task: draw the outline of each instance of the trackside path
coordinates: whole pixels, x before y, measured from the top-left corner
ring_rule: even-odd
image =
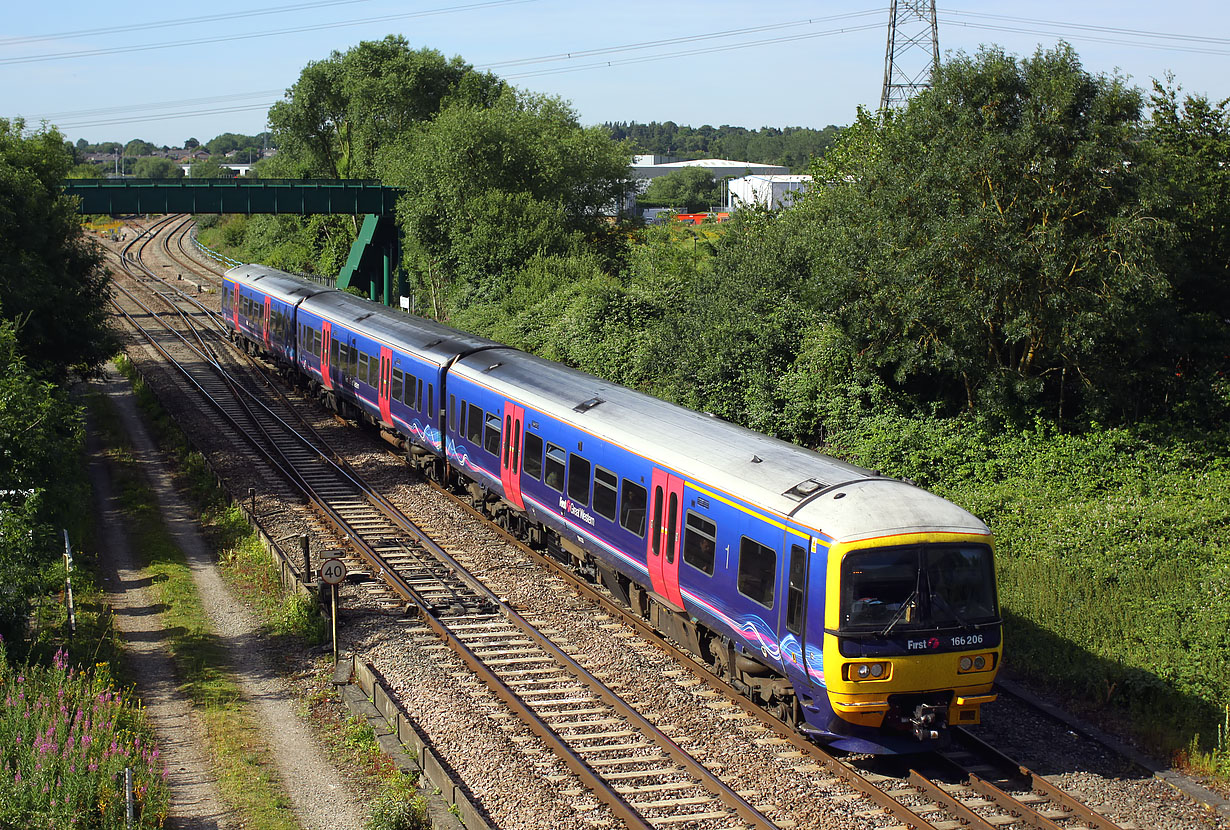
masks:
[[[217,639],[224,644],[227,661],[246,702],[263,728],[261,738],[269,748],[283,792],[287,794],[297,821],[306,830],[360,830],[366,813],[344,782],[344,774],[333,765],[296,712],[295,699],[281,680],[265,645],[259,622],[230,592],[215,565],[213,554],[198,530],[192,510],[179,498],[164,460],[146,431],[127,381],[113,369],[110,381],[94,381],[90,387],[109,401],[130,439],[134,462],[143,469],[170,537],[183,552]],[[94,450],[90,466],[100,530],[103,583],[116,614],[116,625],[125,643],[125,655],[150,718],[163,745],[172,802],[170,816],[173,826],[182,830],[243,827],[243,817],[227,811],[213,778],[203,730],[193,715],[190,704],[179,695],[171,652],[162,646],[164,628],[158,608],[125,534],[119,506],[103,458]]]

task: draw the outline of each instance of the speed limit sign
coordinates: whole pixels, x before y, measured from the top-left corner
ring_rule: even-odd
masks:
[[[347,573],[347,569],[345,564],[340,558],[331,558],[322,562],[320,569],[320,577],[326,584],[335,585],[339,584],[345,580]]]

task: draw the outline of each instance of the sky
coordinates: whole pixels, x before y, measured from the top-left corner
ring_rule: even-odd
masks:
[[[306,64],[365,41],[401,33],[414,48],[429,47],[499,75],[522,89],[561,97],[572,105],[581,123],[673,121],[684,126],[819,127],[850,124],[859,106],[878,107],[884,80],[889,0],[831,2],[706,0],[618,0],[216,0],[204,5],[129,1],[115,6],[75,0],[12,3],[0,41],[0,118],[25,117],[28,126],[52,123],[71,141],[125,141],[138,137],[158,145],[180,146],[190,136],[204,142],[223,132],[255,134],[263,130],[268,106],[283,96]],[[1023,56],[1064,39],[1075,47],[1087,72],[1121,75],[1142,88],[1171,72],[1184,91],[1219,100],[1230,96],[1230,36],[1230,5],[1210,0],[1171,0],[1167,3],[1036,0],[1028,4],[971,0],[937,1],[940,54],[973,53],[986,43]],[[916,75],[926,55],[917,50],[900,54],[902,69]],[[918,24],[902,20],[900,32],[917,32]]]

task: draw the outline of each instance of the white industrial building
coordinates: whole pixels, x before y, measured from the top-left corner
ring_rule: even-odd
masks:
[[[737,209],[744,205],[758,205],[774,208],[789,206],[799,193],[806,190],[812,181],[812,177],[808,175],[770,174],[768,175],[750,175],[729,181],[728,188],[729,196],[727,206],[731,209]]]

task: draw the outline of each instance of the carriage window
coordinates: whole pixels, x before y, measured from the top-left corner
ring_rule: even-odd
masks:
[[[330,359],[329,363],[331,368],[338,369],[341,365],[339,361],[340,345],[338,341],[332,339],[330,350]]]
[[[466,436],[469,441],[479,446],[482,446],[484,420],[485,412],[479,407],[470,403],[469,407]]]
[[[570,499],[584,506],[588,506],[591,468],[591,463],[583,457],[576,454],[570,454],[568,476],[568,494]]]
[[[357,375],[359,379],[368,384],[373,385],[369,376],[370,364],[368,355],[361,353],[358,357],[358,370]]]
[[[434,420],[437,416],[437,414],[434,402],[434,385],[429,383],[428,386],[428,401],[426,413]]]
[[[546,451],[545,470],[545,484],[558,492],[563,492],[566,454],[563,449],[548,442]]]
[[[464,436],[466,432],[467,422],[467,409],[468,409],[466,401],[463,399],[460,406],[460,423],[457,432],[458,436]]]
[[[358,364],[358,348],[351,345],[349,359],[349,373],[352,377],[357,376]]]
[[[594,474],[593,507],[598,514],[612,521],[616,518],[618,483],[618,478],[615,474],[600,467],[595,467]]]
[[[400,401],[402,400],[404,376],[401,370],[394,368],[391,371],[391,390],[390,395],[392,399]]]
[[[742,536],[738,570],[738,588],[739,592],[767,608],[772,608],[776,573],[776,550]]]
[[[683,559],[686,563],[711,576],[714,572],[716,541],[716,527],[714,523],[699,514],[689,511],[686,518],[683,552]]]
[[[786,628],[797,635],[802,635],[805,618],[805,592],[807,561],[807,553],[804,547],[797,545],[792,545],[791,550],[787,602]]]
[[[488,414],[486,417],[486,422],[484,450],[492,454],[498,456],[500,449],[500,443],[502,426],[499,415]]]
[[[456,431],[456,400],[455,395],[449,395],[449,431]]]
[[[663,507],[663,488],[660,486],[655,486],[655,494],[653,508],[653,515],[651,527],[651,543],[653,555],[661,555],[661,538]]]
[[[542,470],[543,439],[534,433],[526,432],[524,442],[523,469],[524,474],[537,480],[541,478]]]
[[[645,488],[628,479],[623,479],[620,507],[620,523],[622,527],[638,536],[644,537],[647,500],[647,492]]]
[[[321,333],[314,329],[311,332],[311,338],[312,346],[311,351],[314,356],[318,358],[321,356],[321,348],[322,340]]]

